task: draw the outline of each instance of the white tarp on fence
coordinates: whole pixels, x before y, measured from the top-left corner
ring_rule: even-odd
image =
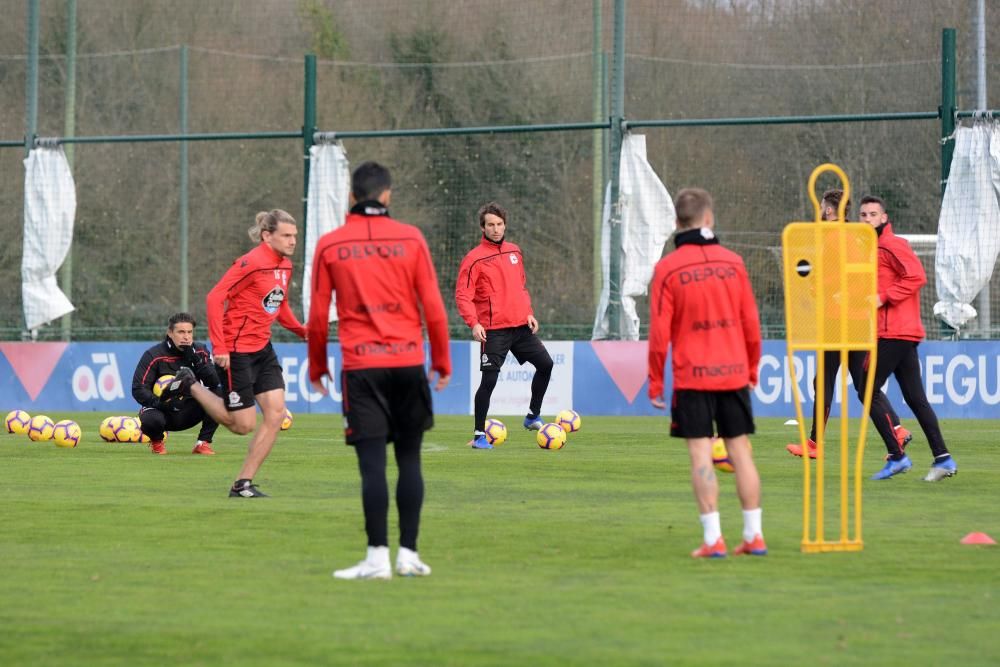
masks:
[[[346,152],[340,143],[314,145],[310,149],[311,162],[308,189],[305,240],[303,291],[303,318],[309,318],[312,263],[316,245],[322,235],[343,225],[349,208],[350,172]],[[337,320],[335,293],[330,308],[329,321]]]
[[[74,311],[74,307],[57,285],[56,274],[68,254],[72,241],[76,203],[75,184],[62,147],[33,148],[25,160],[24,213],[22,271],[22,299],[26,329],[31,330]]]
[[[614,332],[621,340],[638,340],[640,319],[636,311],[635,298],[646,293],[655,265],[661,256],[663,247],[675,227],[676,214],[671,196],[646,159],[645,135],[627,134],[623,139],[619,177],[622,236],[622,247],[616,250],[622,254],[621,299],[622,313],[620,331],[611,332],[609,317],[610,213],[610,187],[606,193],[603,216],[601,248],[603,283],[592,336],[596,340],[609,338]]]
[[[970,303],[990,280],[1000,249],[1000,203],[997,198],[1000,187],[1000,128],[994,123],[978,122],[972,127],[961,127],[956,132],[953,158],[939,217],[935,265],[937,301],[933,313],[955,329],[959,329],[978,314]]]

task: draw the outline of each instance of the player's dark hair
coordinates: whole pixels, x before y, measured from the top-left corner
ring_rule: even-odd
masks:
[[[377,200],[382,193],[391,189],[391,175],[387,168],[374,161],[367,161],[358,166],[352,174],[351,183],[351,190],[356,202],[360,202]]]
[[[255,242],[260,242],[264,231],[274,233],[279,223],[285,223],[296,224],[295,220],[290,214],[283,210],[279,209],[274,209],[270,211],[263,211],[256,214],[255,219],[255,224],[248,231],[250,238]]]
[[[488,213],[494,215],[502,219],[506,226],[507,220],[507,211],[499,203],[491,201],[481,206],[477,214],[477,215],[481,228],[485,228],[485,217]]]
[[[170,317],[168,321],[168,329],[172,331],[178,323],[190,323],[192,327],[196,326],[196,320],[190,313],[184,312],[178,312]]]
[[[701,220],[705,213],[713,209],[713,201],[711,195],[705,190],[698,188],[686,188],[679,192],[674,202],[678,229],[688,229]]]
[[[861,205],[873,203],[878,204],[882,209],[884,213],[886,209],[885,203],[883,199],[877,196],[873,195],[867,195],[861,198]]]
[[[839,206],[844,194],[843,190],[836,188],[827,190],[823,193],[821,201],[821,209],[825,211],[825,208],[830,207],[839,212]],[[852,203],[850,199],[848,199],[845,209],[845,213],[850,210]]]

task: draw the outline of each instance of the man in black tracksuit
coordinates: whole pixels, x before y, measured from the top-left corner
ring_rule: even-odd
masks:
[[[165,432],[190,429],[201,421],[202,426],[192,454],[214,455],[211,443],[218,424],[206,414],[198,402],[166,391],[159,398],[153,391],[157,379],[164,375],[175,375],[179,367],[189,367],[205,386],[221,395],[220,382],[210,355],[205,345],[193,342],[195,320],[189,313],[174,314],[168,321],[168,328],[164,340],[145,351],[134,372],[132,386],[132,395],[141,406],[139,413],[142,432],[151,439],[150,447],[154,454],[166,454],[164,442]]]

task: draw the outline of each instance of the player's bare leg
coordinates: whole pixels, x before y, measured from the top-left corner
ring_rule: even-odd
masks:
[[[255,395],[255,399],[261,410],[263,418],[248,446],[248,453],[239,475],[240,479],[252,479],[270,452],[280,430],[280,426],[285,414],[285,396],[284,389],[275,389]]]
[[[745,434],[734,438],[726,438],[725,443],[734,468],[738,496],[742,505],[744,519],[743,542],[733,552],[738,555],[766,555],[767,548],[762,535],[760,497],[760,478],[753,459],[749,439]]]
[[[703,545],[691,554],[696,558],[720,558],[726,556],[726,547],[722,537],[718,509],[718,482],[711,455],[711,438],[692,438],[686,440],[691,462],[691,477],[693,490],[703,528]]]
[[[244,435],[250,433],[256,424],[256,410],[253,406],[235,411],[229,411],[225,406],[223,399],[196,381],[190,388],[190,394],[202,407],[209,416],[218,423],[237,435]]]

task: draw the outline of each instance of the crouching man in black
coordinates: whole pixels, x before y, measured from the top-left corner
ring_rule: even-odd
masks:
[[[196,323],[192,315],[182,312],[170,317],[164,340],[145,351],[135,370],[132,385],[132,395],[141,406],[139,413],[142,432],[150,438],[150,447],[154,454],[167,454],[164,441],[165,432],[187,430],[201,422],[201,428],[192,454],[215,455],[211,443],[218,425],[195,400],[182,396],[165,386],[159,396],[154,392],[158,378],[167,375],[175,375],[180,367],[189,367],[204,385],[221,396],[220,382],[210,355],[204,344],[194,342],[194,330]]]

